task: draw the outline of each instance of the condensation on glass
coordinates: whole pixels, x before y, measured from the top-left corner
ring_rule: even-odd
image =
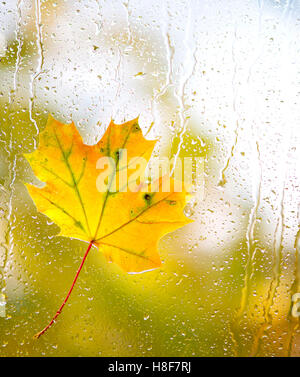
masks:
[[[300,120],[299,77],[300,3],[294,0],[223,1],[211,0],[170,1],[110,0],[5,0],[0,5],[0,355],[91,356],[275,356],[300,355],[299,316],[295,306],[300,292],[299,223],[300,214],[299,164]],[[101,253],[94,251],[89,258],[68,306],[57,323],[44,338],[34,342],[31,336],[47,322],[64,296],[84,251],[81,241],[56,237],[58,227],[37,211],[23,183],[37,181],[22,155],[37,148],[39,131],[44,127],[48,112],[63,123],[74,121],[86,143],[93,144],[101,138],[111,118],[117,123],[137,117],[146,137],[160,139],[155,151],[156,156],[179,157],[201,157],[204,161],[204,196],[200,182],[185,212],[195,221],[160,241],[160,253],[164,263],[160,269],[142,274],[126,275],[115,266],[106,263]]]

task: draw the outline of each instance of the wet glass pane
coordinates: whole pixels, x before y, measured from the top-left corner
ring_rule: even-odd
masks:
[[[300,218],[299,129],[300,3],[292,0],[225,1],[211,0],[142,1],[138,0],[8,0],[0,2],[0,327],[0,356],[300,356],[299,308],[300,296]],[[85,144],[93,145],[100,140],[112,119],[118,124],[139,117],[139,124],[147,139],[158,139],[153,156],[171,159],[177,164],[183,158],[193,158],[200,171],[184,213],[194,222],[164,236],[158,243],[162,267],[139,274],[126,274],[116,264],[107,262],[100,248],[91,250],[66,307],[53,327],[37,340],[32,336],[46,325],[62,303],[88,245],[75,238],[57,236],[60,228],[51,219],[38,211],[24,183],[40,185],[24,155],[38,149],[41,134],[49,114],[62,123],[74,122]]]

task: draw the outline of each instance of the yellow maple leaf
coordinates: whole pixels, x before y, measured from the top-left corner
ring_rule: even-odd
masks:
[[[29,184],[26,185],[31,196],[39,211],[45,214],[61,228],[60,235],[75,238],[89,242],[89,246],[66,299],[54,318],[39,336],[49,328],[61,311],[71,292],[83,264],[91,247],[96,245],[108,260],[114,262],[127,272],[139,272],[159,267],[161,263],[157,248],[158,240],[164,235],[190,222],[183,212],[188,196],[186,191],[175,192],[175,182],[169,177],[159,177],[156,192],[151,191],[153,184],[140,182],[136,189],[132,191],[132,183],[126,172],[130,167],[127,161],[134,161],[142,157],[148,163],[156,142],[144,138],[137,119],[118,125],[111,122],[102,139],[93,146],[84,144],[81,137],[74,124],[62,124],[49,115],[46,127],[40,135],[38,150],[25,155],[37,177],[46,184],[42,189]],[[109,163],[114,162],[115,169],[108,170],[107,176],[99,190],[97,182],[100,173],[98,161],[107,158]],[[159,190],[165,178],[169,180],[170,189],[166,192]],[[112,190],[116,183],[123,181],[123,186]],[[122,155],[126,151],[126,162],[124,165]]]

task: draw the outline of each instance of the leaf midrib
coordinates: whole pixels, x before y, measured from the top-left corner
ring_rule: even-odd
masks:
[[[104,201],[102,206],[100,215],[97,226],[95,231],[94,240],[96,240],[97,234],[99,230],[101,223],[103,219],[104,214],[107,201],[109,197],[109,193],[111,186],[113,180],[117,172],[118,166],[120,159],[120,157],[118,157],[117,165],[115,170],[112,176],[109,186],[106,191]],[[132,129],[135,125],[135,123],[133,123],[133,124],[130,129],[129,129],[125,139],[121,148],[118,149],[124,149],[124,148],[126,145],[130,136]],[[110,131],[108,143],[109,149],[110,147],[111,130],[111,128]],[[110,155],[110,148],[109,150],[109,157]]]
[[[91,233],[89,225],[88,219],[84,205],[77,183],[76,179],[71,166],[70,165],[68,160],[65,155],[65,152],[62,146],[58,137],[55,128],[54,130],[54,134],[58,145],[62,155],[65,163],[70,173],[73,183],[73,187],[74,189],[82,209],[87,227],[88,233],[89,233],[88,236],[91,237]]]

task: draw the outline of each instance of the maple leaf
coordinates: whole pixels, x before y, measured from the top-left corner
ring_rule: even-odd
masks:
[[[26,186],[38,210],[46,215],[60,227],[59,235],[75,238],[90,242],[66,299],[48,326],[37,335],[38,338],[53,324],[69,297],[85,260],[92,246],[98,247],[108,261],[114,262],[127,272],[139,272],[159,267],[161,263],[157,248],[158,240],[164,235],[192,221],[182,213],[188,198],[187,191],[175,192],[175,182],[169,177],[160,177],[157,182],[157,190],[151,191],[153,184],[141,182],[134,191],[128,189],[132,183],[124,171],[130,168],[129,164],[123,165],[122,153],[126,150],[126,160],[132,161],[141,157],[148,162],[156,142],[144,138],[137,119],[118,125],[111,122],[102,139],[93,146],[84,144],[75,124],[62,124],[49,115],[46,127],[40,136],[38,149],[25,156],[37,177],[47,184],[42,188],[27,184]],[[100,191],[96,181],[100,173],[98,161],[102,158],[108,158],[116,165],[107,176],[105,189]],[[160,190],[165,178],[170,181],[170,189],[167,193]],[[113,191],[112,186],[120,180],[126,185]]]

